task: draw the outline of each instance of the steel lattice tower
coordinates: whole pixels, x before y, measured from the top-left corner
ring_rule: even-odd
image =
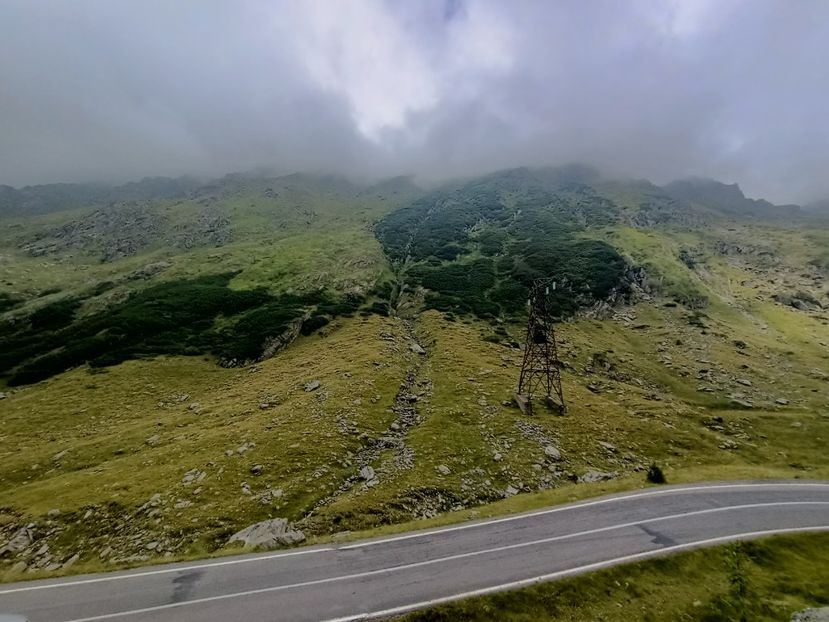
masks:
[[[534,282],[528,302],[529,314],[526,344],[516,398],[519,405],[525,412],[531,411],[532,399],[539,390],[543,391],[545,400],[549,406],[563,415],[566,411],[561,384],[560,372],[561,364],[558,357],[554,327],[549,305],[549,292],[556,289],[556,283],[551,279],[539,279]]]

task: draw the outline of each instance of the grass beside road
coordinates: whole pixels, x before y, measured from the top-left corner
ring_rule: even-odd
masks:
[[[572,621],[600,620],[606,622],[638,620],[652,622],[665,621],[710,622],[723,620],[786,621],[794,611],[829,605],[829,533],[783,536],[692,551],[664,558],[644,561],[528,588],[459,601],[411,614],[401,619],[407,622],[480,621],[493,620],[517,622]]]

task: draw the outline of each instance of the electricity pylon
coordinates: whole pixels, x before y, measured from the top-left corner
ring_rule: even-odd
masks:
[[[534,282],[528,302],[529,317],[525,350],[516,396],[517,403],[526,414],[532,411],[532,400],[538,391],[543,391],[545,401],[547,405],[561,414],[565,414],[566,410],[561,384],[560,371],[562,366],[558,356],[554,327],[549,305],[550,292],[556,290],[556,282],[551,279],[539,279]]]

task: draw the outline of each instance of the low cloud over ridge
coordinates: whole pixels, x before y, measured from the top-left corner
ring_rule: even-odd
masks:
[[[829,105],[829,80],[824,65],[829,53],[829,4],[820,0],[705,0],[564,2],[475,0],[427,0],[423,2],[301,0],[217,2],[11,0],[0,5],[0,182],[16,185],[57,181],[120,181],[145,175],[216,174],[268,164],[283,170],[327,170],[371,176],[410,172],[427,177],[470,174],[507,166],[586,160],[619,175],[647,176],[658,182],[691,174],[739,182],[748,194],[782,202],[803,202],[828,195],[829,126],[823,120]]]

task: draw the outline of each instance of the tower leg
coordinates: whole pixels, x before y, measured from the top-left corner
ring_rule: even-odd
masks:
[[[528,415],[532,415],[532,405],[530,399],[526,395],[516,392],[514,395],[514,399],[519,408],[523,414]]]

